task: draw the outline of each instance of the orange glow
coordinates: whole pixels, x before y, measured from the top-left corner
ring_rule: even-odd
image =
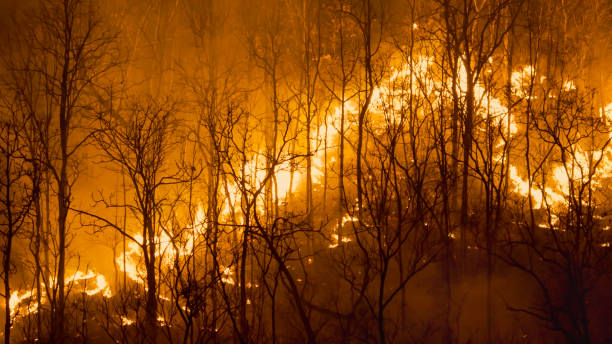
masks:
[[[13,291],[10,296],[9,300],[9,304],[11,311],[11,317],[16,316],[18,311],[22,311],[26,314],[36,313],[38,309],[38,305],[32,298],[34,295],[34,291],[26,291],[21,293],[18,291]],[[20,304],[24,302],[28,303],[25,307]]]
[[[533,185],[531,192],[534,208],[542,208],[546,204],[556,205],[561,204],[565,201],[565,197],[559,193],[555,192],[550,188],[546,187],[542,190],[537,188]],[[529,196],[529,183],[520,177],[515,166],[510,166],[509,171],[509,177],[514,185],[514,191],[524,197]],[[543,203],[545,199],[546,203]]]
[[[123,315],[121,317],[121,325],[125,327],[125,326],[129,326],[133,324],[134,324],[135,321],[130,319],[127,317]]]
[[[78,290],[90,296],[100,294],[106,298],[112,297],[111,289],[103,275],[90,270],[86,272],[76,271],[70,276],[65,279],[66,285],[78,286]],[[18,315],[25,316],[38,312],[38,305],[35,299],[36,293],[35,289],[32,290],[18,291],[17,290],[12,292],[9,299],[9,304],[11,311],[11,316],[14,317]],[[43,293],[41,300],[44,304],[46,300]],[[51,278],[51,287],[55,283]],[[46,284],[41,283],[42,290]]]
[[[233,273],[231,269],[229,267],[225,267],[227,268],[224,268],[222,274],[222,279],[221,277],[222,282],[226,284],[233,285],[235,284],[234,280],[232,277]]]
[[[601,342],[612,336],[602,317],[612,299],[605,290],[612,254],[612,97],[609,23],[612,1],[432,1],[348,0],[182,1],[8,0],[3,41],[0,59],[0,162],[0,242],[3,247],[7,342],[261,342],[493,342],[497,340]]]

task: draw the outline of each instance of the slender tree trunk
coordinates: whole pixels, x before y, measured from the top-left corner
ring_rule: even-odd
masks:
[[[11,229],[9,229],[5,250],[5,255],[3,263],[3,267],[5,275],[4,278],[5,309],[5,329],[4,327],[5,344],[10,344],[11,326],[11,318],[10,297],[11,293],[10,286],[10,277],[9,277],[11,246],[12,246]]]
[[[60,120],[61,150],[62,157],[59,184],[58,187],[58,205],[59,209],[58,226],[58,251],[59,256],[56,281],[58,284],[57,307],[55,316],[54,331],[54,340],[58,343],[64,343],[64,323],[65,301],[65,276],[66,244],[67,217],[70,199],[69,198],[67,170],[68,166],[68,149],[67,144],[69,124],[65,114]]]
[[[448,344],[453,343],[453,338],[451,322],[452,302],[452,277],[451,277],[453,261],[453,249],[451,235],[451,217],[452,191],[453,185],[452,176],[455,175],[452,166],[449,171],[447,152],[446,149],[445,132],[444,109],[440,110],[439,143],[438,145],[440,150],[439,157],[439,166],[441,181],[443,224],[441,239],[444,244],[444,253],[443,270],[445,285],[445,325],[444,342]],[[451,165],[454,165],[454,159],[451,158]],[[450,142],[453,146],[455,142]],[[450,121],[454,121],[453,117]]]
[[[338,240],[338,244],[341,244],[341,240],[343,233],[343,220],[342,220],[346,205],[345,199],[344,182],[344,151],[345,137],[344,139],[345,131],[345,93],[344,80],[341,92],[341,110],[340,127],[339,140],[340,140],[338,157],[339,163],[339,168],[338,213],[338,221],[337,230]]]
[[[245,226],[243,232],[243,238],[241,246],[240,264],[239,281],[240,303],[239,309],[240,313],[239,317],[240,321],[241,337],[246,343],[250,343],[249,327],[246,309],[247,300],[246,291],[246,271],[248,248],[250,216],[250,212],[248,209],[245,214]]]
[[[4,254],[2,265],[3,265],[3,271],[5,303],[5,327],[4,331],[5,335],[5,344],[10,344],[11,320],[10,297],[11,293],[10,286],[10,277],[11,257],[13,234],[13,226],[11,194],[11,189],[10,185],[11,181],[9,155],[7,154],[6,158],[5,175],[7,183],[4,197],[6,197],[4,201],[6,208],[7,222],[8,226],[6,234],[6,240],[3,254]]]
[[[493,326],[494,322],[493,317],[492,289],[493,269],[493,243],[492,216],[492,192],[491,188],[493,181],[490,179],[486,182],[485,189],[486,187],[486,214],[485,225],[486,243],[487,263],[486,302],[487,330],[487,343],[493,343]],[[492,171],[487,178],[492,178],[494,177]]]
[[[378,304],[378,317],[377,317],[379,337],[379,342],[382,344],[386,344],[385,326],[384,328],[385,322],[384,316],[385,304],[384,306],[385,284],[387,275],[388,267],[388,262],[386,259],[383,263],[383,267],[380,276],[381,279],[379,287]]]
[[[144,230],[146,234],[143,239],[144,250],[146,251],[144,256],[146,275],[146,284],[147,288],[146,293],[145,312],[146,310],[145,326],[147,333],[145,333],[145,340],[147,344],[155,344],[157,335],[157,295],[156,272],[156,256],[155,247],[156,249],[154,226],[155,221],[151,218],[155,215],[145,213],[145,219]]]
[[[36,314],[37,337],[42,339],[42,319],[41,315],[42,303],[41,274],[42,273],[41,268],[40,256],[41,250],[41,232],[43,229],[42,221],[43,222],[41,210],[40,198],[40,194],[37,190],[34,195],[35,217],[36,217],[35,230],[35,245],[34,249],[35,271],[36,295],[36,300],[38,312]],[[41,186],[36,186],[39,191]]]
[[[311,36],[309,22],[309,16],[308,1],[303,0],[302,4],[303,10],[303,38],[305,75],[306,97],[306,134],[307,138],[306,145],[307,164],[306,168],[307,216],[308,225],[313,227],[313,191],[312,168],[312,163],[311,130],[313,115],[313,96],[315,79],[312,78],[311,71]],[[309,235],[309,255],[314,253],[314,247],[313,237]]]
[[[71,65],[71,43],[70,38],[72,34],[72,27],[66,26],[64,29],[67,38],[64,43],[64,54],[62,64],[62,72],[60,88],[60,104],[59,112],[61,163],[58,184],[58,206],[59,210],[58,225],[58,251],[59,257],[56,282],[58,283],[57,308],[54,315],[53,338],[56,343],[64,343],[64,337],[65,288],[65,275],[67,216],[70,203],[69,184],[67,172],[69,163],[68,140],[70,129],[71,111],[69,101],[70,94],[69,77]],[[70,9],[64,8],[66,14]],[[64,7],[68,6],[65,2]]]
[[[465,259],[467,251],[467,235],[469,228],[469,187],[470,162],[472,149],[473,135],[474,99],[474,85],[473,74],[470,65],[470,61],[466,57],[466,69],[467,87],[465,99],[464,129],[463,136],[463,153],[461,207],[461,246],[462,260]]]
[[[337,227],[338,243],[340,246],[343,233],[343,227],[342,218],[346,207],[344,185],[344,175],[345,131],[345,111],[346,93],[347,77],[345,67],[344,42],[344,21],[343,16],[340,16],[339,21],[339,30],[340,58],[342,75],[341,94],[340,130],[339,135],[339,147],[338,158],[339,162],[338,201],[338,222]]]
[[[371,43],[372,36],[371,35],[372,13],[370,0],[364,0],[365,6],[365,23],[363,23],[364,51],[364,63],[365,89],[365,99],[358,117],[358,134],[357,141],[356,164],[357,197],[358,207],[358,216],[360,224],[362,223],[363,195],[363,180],[362,161],[364,137],[364,129],[366,117],[369,107],[373,92],[374,83],[373,79],[373,75]]]
[[[43,254],[44,262],[40,265],[42,270],[44,266],[43,275],[43,279],[47,284],[47,289],[51,278],[50,270],[49,247],[49,236],[51,232],[51,219],[50,206],[51,198],[50,191],[51,193],[49,171],[47,171],[45,179],[46,183],[45,194],[45,203],[46,225],[46,229],[43,233],[42,243],[43,249]],[[52,339],[54,335],[54,316],[56,311],[56,307],[55,300],[50,298],[50,311],[51,315],[49,332],[49,337]]]

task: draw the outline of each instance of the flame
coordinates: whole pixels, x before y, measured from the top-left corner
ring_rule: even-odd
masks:
[[[205,214],[202,208],[198,207],[194,221],[194,225],[188,229],[187,233],[186,241],[174,244],[172,239],[166,231],[161,232],[159,236],[154,239],[155,249],[155,254],[158,259],[162,259],[162,265],[167,266],[171,266],[177,256],[180,257],[191,255],[195,247],[197,238],[202,238],[207,228],[205,220]],[[121,252],[115,259],[115,262],[121,271],[126,273],[127,277],[140,284],[144,284],[144,277],[146,273],[144,266],[142,264],[142,250],[143,238],[142,234],[138,233],[132,236],[136,241],[127,242],[126,248],[125,252]]]
[[[233,273],[230,267],[226,267],[223,271],[221,279],[222,282],[226,284],[233,285],[236,283],[232,277]]]
[[[534,76],[535,70],[533,66],[527,65],[523,69],[519,71],[515,71],[511,73],[510,84],[511,82],[511,91],[516,95],[523,97],[527,97],[526,90],[526,86]]]
[[[565,163],[552,167],[550,176],[554,189],[550,187],[539,188],[535,186],[530,190],[536,208],[541,208],[544,204],[559,205],[564,203],[570,191],[570,185],[574,183],[584,181],[592,175],[594,184],[598,185],[600,179],[611,176],[612,166],[612,149],[609,145],[604,151],[586,151],[577,144],[570,148],[573,153]],[[513,72],[511,77],[512,91],[516,96],[529,97],[525,92],[525,85],[533,78],[535,71],[532,66],[524,66],[522,70]],[[515,186],[514,191],[526,198],[529,193],[529,183],[520,177],[515,166],[510,165],[509,177]],[[600,110],[602,115],[608,122],[612,121],[612,102]],[[575,83],[571,80],[566,80],[562,86],[563,90],[568,92],[576,89]],[[601,159],[600,166],[596,171],[591,171],[592,163]],[[511,129],[512,135],[516,133],[516,127],[514,123]],[[546,77],[540,77],[540,84],[544,81]],[[548,96],[555,98],[554,94]],[[610,132],[610,138],[612,138],[612,132]]]
[[[91,296],[97,294],[101,292],[104,297],[108,298],[112,297],[112,295],[111,290],[106,281],[105,277],[102,275],[97,275],[96,277],[97,289],[87,290],[86,293]]]
[[[563,89],[566,91],[571,91],[576,89],[576,87],[573,81],[569,80],[563,83]]]
[[[157,319],[158,323],[159,321],[160,326],[169,326],[168,322],[166,320],[163,316],[158,316]]]
[[[103,297],[108,298],[112,297],[112,291],[106,280],[105,276],[90,270],[83,272],[78,270],[64,280],[66,285],[74,285],[76,284],[82,288],[81,291],[90,296],[96,295],[102,293]],[[9,300],[9,305],[11,312],[11,317],[16,317],[20,311],[25,316],[38,312],[38,304],[33,299],[36,293],[35,288],[31,290],[19,291],[16,290],[11,293]],[[51,287],[55,287],[55,279],[50,277],[50,283]],[[44,295],[41,295],[41,302],[46,302]],[[45,289],[45,284],[41,282],[41,289]],[[94,282],[95,287],[91,288],[92,284],[90,280]]]
[[[9,301],[9,306],[11,311],[10,313],[11,317],[14,317],[20,309],[21,302],[27,302],[25,310],[25,314],[30,314],[34,313],[38,311],[38,307],[37,303],[31,301],[34,294],[34,290],[29,291],[21,292],[21,296],[19,291],[13,291],[10,296]]]
[[[116,263],[120,270],[126,273],[127,277],[134,281],[138,283],[144,283],[141,277],[142,275],[139,266],[138,258],[141,254],[141,246],[134,242],[131,241],[127,243],[127,247],[126,251],[119,254],[115,259]],[[134,237],[140,244],[143,240],[142,235],[136,234]]]
[[[550,204],[557,205],[562,204],[565,200],[566,197],[554,191],[549,187],[542,189],[533,186],[531,189],[531,194],[533,202],[534,208],[542,208],[546,204]],[[515,186],[513,191],[524,197],[528,197],[529,193],[529,183],[520,177],[515,166],[509,166],[509,176],[508,176]]]
[[[90,270],[85,273],[81,271],[77,271],[70,277],[66,279],[66,283],[73,283],[82,281],[95,280],[96,287],[92,289],[85,289],[84,292],[88,295],[92,296],[97,294],[101,292],[104,297],[109,298],[113,295],[105,277],[101,274],[96,273]]]
[[[122,315],[121,318],[121,326],[129,326],[133,324],[134,324],[135,321],[130,319],[126,316]]]
[[[554,166],[551,171],[551,187],[532,184],[531,190],[528,182],[519,175],[517,167],[510,164],[508,177],[512,183],[514,192],[523,197],[531,195],[535,208],[540,208],[548,204],[557,205],[565,203],[572,184],[590,177],[592,161],[601,159],[601,165],[594,175],[596,181],[612,175],[612,148],[608,146],[604,152],[589,152],[578,146],[572,148],[573,154],[566,164]],[[405,105],[402,101],[411,93],[426,97],[434,95],[434,101],[440,101],[439,89],[442,83],[434,80],[428,71],[435,64],[432,58],[419,55],[398,68],[393,69],[391,75],[373,90],[370,113],[383,131],[388,120],[397,121]],[[339,131],[343,105],[345,113],[345,132],[351,131],[350,114],[357,113],[359,104],[352,100],[335,106],[328,121],[314,130],[315,135],[307,138],[315,148],[312,153],[312,179],[319,183],[325,172],[326,156],[332,163],[336,161],[336,157],[319,144],[326,140],[335,143],[340,139]],[[187,228],[187,242],[173,246],[173,240],[165,230],[155,240],[155,251],[164,266],[171,266],[175,258],[192,254],[199,238],[203,237],[207,230],[206,215],[203,208],[198,206],[193,226]],[[487,115],[496,120],[498,125],[512,136],[518,134],[518,125],[509,115],[508,109],[481,84],[475,83],[474,95],[480,105],[476,114]],[[144,242],[142,234],[134,234],[135,242],[128,242],[126,251],[115,257],[116,264],[131,280],[143,285],[145,273],[142,263],[142,246]],[[274,167],[275,193],[283,200],[305,182],[306,170],[291,168],[292,161],[284,159]],[[104,275],[89,270],[85,272],[79,271],[65,279],[66,283],[81,285],[84,293],[90,296],[101,294],[105,298],[112,298],[112,292]],[[13,291],[8,299],[12,318],[22,311],[26,314],[38,312],[38,305],[32,301],[35,291]],[[244,166],[251,187],[258,188],[268,176],[263,152],[259,152]],[[511,74],[511,91],[516,96],[527,97],[525,85],[534,77],[535,69],[528,65]],[[228,181],[229,195],[220,208],[222,216],[228,216],[231,212],[231,206],[238,208],[240,189],[234,182]],[[457,86],[459,92],[464,94],[467,87],[467,73],[463,64],[459,64],[460,68]],[[222,267],[221,282],[230,285],[236,285],[231,267]],[[329,248],[336,248],[342,243],[350,243],[352,238],[332,233]],[[612,102],[600,110],[607,123],[612,123]],[[562,89],[569,92],[576,89],[575,82],[568,80],[562,84]],[[342,225],[359,220],[355,217],[345,213],[341,219]],[[130,326],[135,322],[123,314],[120,319],[122,326]],[[169,325],[163,316],[156,318],[163,327]],[[501,139],[495,145],[496,150],[504,148],[505,142]],[[610,242],[603,242],[600,247],[610,247]],[[448,238],[456,239],[455,233],[450,232]],[[551,224],[558,223],[558,218],[552,217]],[[498,161],[503,157],[499,152],[495,156]],[[417,23],[412,24],[413,31],[418,29]],[[51,277],[50,284],[55,286],[55,280]],[[160,299],[171,300],[161,294]],[[313,263],[312,258],[308,258],[308,264]],[[247,287],[251,288],[253,284],[249,281]],[[546,77],[540,77],[541,84]],[[608,225],[603,230],[610,230]],[[491,57],[488,62],[494,63]]]
[[[429,71],[435,64],[432,57],[417,56],[392,71],[389,77],[373,90],[370,113],[375,130],[384,130],[389,121],[398,121],[406,104],[402,103],[410,93],[432,98],[434,103],[440,101],[442,91],[438,91],[443,83],[435,80]],[[588,175],[589,161],[602,157],[575,147],[576,152],[568,164],[553,167],[550,178],[554,188],[533,183],[530,191],[529,183],[520,176],[516,166],[510,164],[508,178],[512,181],[513,192],[525,197],[531,196],[535,207],[540,208],[547,204],[563,204],[569,192],[569,184]],[[326,121],[313,130],[313,135],[307,138],[314,148],[311,155],[313,183],[320,182],[324,176],[326,160],[336,163],[335,146],[340,139],[340,124],[344,107],[345,134],[353,129],[354,121],[351,117],[358,112],[359,104],[354,98],[342,104],[336,104]],[[197,238],[204,236],[207,229],[204,210],[198,206],[195,224],[188,234],[191,238],[184,244],[174,246],[167,232],[163,232],[155,239],[156,253],[164,266],[170,266],[175,258],[193,253]],[[476,111],[477,115],[491,117],[496,124],[512,137],[519,132],[517,123],[501,100],[491,95],[484,85],[477,82],[474,86],[474,95],[479,105]],[[275,183],[271,183],[279,200],[284,199],[304,183],[306,178],[306,170],[293,168],[291,159],[282,159],[274,168]],[[141,262],[143,235],[135,234],[136,242],[128,243],[126,251],[116,256],[116,263],[130,279],[144,285],[145,272]],[[255,153],[246,163],[247,188],[258,189],[268,176],[264,151]],[[525,86],[535,75],[534,66],[526,65],[511,74],[511,92],[520,97],[528,97]],[[235,181],[227,180],[228,195],[221,205],[221,216],[229,216],[233,207],[239,211],[241,189]],[[464,95],[467,86],[467,73],[464,65],[460,63],[459,78],[457,85],[458,91]],[[611,153],[609,148],[603,158],[602,164],[611,168],[600,168],[597,177],[609,175],[612,170]],[[351,238],[339,235],[336,228],[331,237],[329,248],[336,248],[342,243],[351,243]],[[236,284],[231,267],[222,267],[221,282],[232,286]],[[102,292],[111,294],[103,277],[96,277],[97,287],[86,292],[96,294]],[[501,137],[495,145],[495,157],[498,161],[502,159],[506,143]],[[612,103],[602,109],[602,115],[612,122]],[[358,220],[346,213],[341,219],[342,225]],[[571,80],[562,84],[565,91],[575,90],[576,86]],[[129,325],[134,322],[122,316],[122,324]],[[325,141],[331,142],[327,149],[320,144]],[[456,239],[455,233],[448,233],[449,238]],[[160,316],[159,321],[165,325],[165,319]],[[412,27],[415,31],[419,27],[415,22]],[[543,82],[546,77],[540,77],[539,82]],[[257,202],[264,201],[261,195]],[[494,63],[492,57],[487,62]]]

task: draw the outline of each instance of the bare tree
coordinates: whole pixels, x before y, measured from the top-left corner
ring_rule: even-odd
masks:
[[[34,60],[30,66],[31,70],[46,85],[46,92],[40,95],[45,99],[46,107],[40,109],[43,113],[40,117],[49,118],[47,122],[58,129],[57,141],[47,142],[44,153],[44,167],[49,169],[51,177],[56,185],[58,214],[57,251],[58,256],[57,269],[53,278],[58,283],[46,283],[55,290],[50,294],[52,314],[51,339],[59,343],[65,340],[65,324],[64,317],[66,302],[65,274],[69,208],[71,203],[71,190],[79,170],[73,168],[73,162],[77,153],[90,136],[78,128],[83,124],[86,107],[91,101],[87,95],[88,89],[94,87],[103,74],[112,66],[108,48],[115,36],[103,26],[95,5],[82,0],[67,0],[40,4],[27,19],[30,23],[24,23],[24,38],[30,42]]]
[[[160,104],[148,97],[140,101],[136,100],[124,110],[103,112],[98,116],[99,128],[95,134],[95,139],[109,163],[124,169],[130,183],[130,189],[133,196],[132,200],[125,204],[100,197],[96,201],[108,207],[126,207],[140,226],[139,236],[134,235],[121,225],[107,220],[103,217],[81,210],[74,211],[92,217],[99,226],[113,228],[139,247],[144,260],[145,276],[145,341],[152,343],[156,341],[158,308],[158,285],[157,274],[159,261],[160,235],[164,221],[163,214],[167,199],[163,190],[164,185],[177,183],[181,181],[176,174],[168,173],[166,164],[169,152],[173,146],[171,135],[177,127],[173,118],[175,111],[174,106],[169,102]]]
[[[15,269],[15,263],[13,259],[13,247],[16,237],[24,227],[29,214],[33,198],[32,184],[30,184],[28,178],[30,171],[26,158],[23,154],[26,150],[26,143],[22,134],[27,122],[25,117],[20,110],[19,103],[15,98],[4,98],[1,106],[2,116],[0,120],[0,153],[2,157],[2,177],[0,177],[0,185],[2,189],[0,217],[0,224],[2,239],[2,264],[3,296],[5,300],[5,316],[4,337],[7,344],[11,342],[11,329],[13,325],[13,317],[18,309],[11,309],[11,275]]]

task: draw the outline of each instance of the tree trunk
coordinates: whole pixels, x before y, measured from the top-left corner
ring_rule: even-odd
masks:
[[[155,262],[156,262],[154,222],[150,217],[150,214],[145,214],[145,222],[145,226],[144,230],[146,234],[143,239],[143,247],[145,255],[144,255],[146,275],[146,286],[147,284],[145,307],[145,328],[147,333],[145,333],[145,342],[148,344],[152,344],[156,343],[157,329],[157,300],[156,269]]]
[[[7,211],[7,215],[8,227],[6,235],[6,241],[4,249],[3,269],[5,304],[5,344],[10,344],[11,319],[10,298],[11,293],[10,286],[10,265],[13,234],[13,223],[11,207],[12,206],[10,198],[10,165],[7,156],[6,172],[7,182],[5,200]]]
[[[462,191],[461,206],[461,248],[462,254],[461,258],[465,259],[467,251],[467,237],[469,222],[469,184],[470,162],[472,147],[473,135],[474,98],[474,85],[473,74],[471,69],[469,60],[466,59],[466,70],[467,86],[465,103],[466,102],[464,118],[463,147]]]

